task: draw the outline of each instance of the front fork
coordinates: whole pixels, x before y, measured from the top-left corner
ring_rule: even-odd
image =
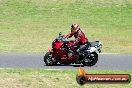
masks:
[[[54,64],[57,64],[60,60],[59,56],[58,58],[56,54],[57,53],[54,53],[53,49],[49,49],[48,52],[50,52],[52,55],[52,60]]]

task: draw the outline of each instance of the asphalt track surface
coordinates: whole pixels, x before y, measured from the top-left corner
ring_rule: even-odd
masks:
[[[63,70],[72,69],[77,69],[79,65],[65,65],[49,66],[45,66],[45,62],[44,64],[43,59],[44,54],[0,54],[0,68],[27,68],[44,69],[65,69]],[[94,70],[132,70],[132,54],[99,54],[99,59],[96,65],[91,67],[84,66],[85,69]]]

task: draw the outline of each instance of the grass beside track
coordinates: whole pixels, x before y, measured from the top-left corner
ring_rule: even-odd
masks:
[[[31,69],[1,69],[0,72],[0,88],[81,88],[79,87],[84,88],[131,88],[132,84],[132,83],[126,84],[87,84],[83,86],[80,86],[76,81],[76,74],[78,74],[78,71],[76,70],[52,70],[34,69],[35,70]],[[128,71],[122,70],[123,71],[117,70],[87,70],[86,73],[91,74],[128,74],[132,75],[132,71]]]
[[[132,1],[130,0],[0,0],[0,52],[42,52],[46,51],[51,47],[51,43],[55,37],[57,37],[59,32],[61,31],[65,35],[69,33],[70,31],[70,27],[71,23],[79,23],[83,31],[86,35],[90,41],[100,40],[103,44],[103,52],[108,53],[132,53],[132,40],[131,42],[132,36]]]

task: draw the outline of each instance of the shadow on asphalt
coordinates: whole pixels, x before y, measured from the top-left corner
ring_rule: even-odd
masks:
[[[66,66],[79,67],[84,67],[84,65],[80,64],[59,64],[55,65],[52,66]],[[45,64],[45,66],[46,66],[46,65]],[[50,67],[50,66],[49,65],[49,67]]]

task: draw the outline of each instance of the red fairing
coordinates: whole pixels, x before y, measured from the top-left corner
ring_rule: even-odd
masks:
[[[69,52],[69,48],[67,47],[70,47],[73,52],[76,51],[76,47],[74,47],[78,45],[75,44],[73,47],[72,43],[73,45],[73,41],[65,41],[67,42],[63,41],[66,40],[62,37],[63,38],[56,38],[52,43],[52,49],[51,49],[47,52],[51,52],[52,53],[52,57],[56,59],[61,63],[69,62],[74,60],[78,57],[72,53]]]
[[[67,43],[68,46],[72,45],[72,41],[70,41],[68,45]]]
[[[57,49],[60,49],[61,45],[62,47],[63,42],[55,42],[54,44],[56,45],[52,47],[54,48]]]

